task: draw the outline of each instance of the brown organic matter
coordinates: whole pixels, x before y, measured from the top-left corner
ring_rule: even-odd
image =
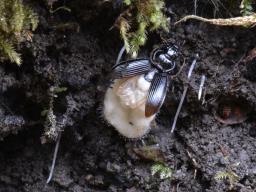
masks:
[[[251,108],[249,104],[246,101],[246,100],[239,98],[235,98],[229,95],[225,95],[227,96],[222,96],[218,101],[218,105],[214,115],[215,115],[215,118],[220,122],[227,125],[231,125],[238,124],[243,122],[247,119],[250,112],[251,112]]]

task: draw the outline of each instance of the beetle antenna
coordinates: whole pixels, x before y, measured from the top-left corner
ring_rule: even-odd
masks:
[[[120,50],[117,58],[116,61],[115,65],[117,65],[120,61],[124,53],[125,49],[125,45],[123,45],[123,46]]]
[[[54,152],[52,163],[50,172],[48,178],[46,182],[46,184],[50,184],[49,183],[52,179],[55,166],[58,152],[60,142],[61,138],[61,132],[60,132],[57,139]]]
[[[185,98],[187,93],[188,88],[188,84],[186,85],[185,85],[184,89],[179,105],[175,115],[174,120],[172,126],[171,133],[173,133],[176,127],[177,120],[183,104]],[[197,53],[196,56],[191,65],[189,70],[187,78],[188,78],[188,83],[190,80],[191,76],[196,64],[197,59],[199,56]]]

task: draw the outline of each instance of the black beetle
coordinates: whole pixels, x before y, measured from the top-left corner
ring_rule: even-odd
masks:
[[[175,70],[176,66],[176,59],[179,55],[178,51],[178,47],[175,45],[170,45],[168,46],[162,46],[158,47],[151,52],[149,59],[142,58],[140,59],[132,59],[124,61],[118,63],[112,68],[114,73],[114,78],[117,79],[130,78],[144,74],[144,79],[148,82],[150,82],[150,86],[147,95],[145,103],[145,117],[149,117],[157,113],[161,107],[165,99],[168,88],[170,82],[169,77]]]

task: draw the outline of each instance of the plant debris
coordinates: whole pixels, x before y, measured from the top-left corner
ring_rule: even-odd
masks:
[[[137,148],[133,148],[134,153],[143,159],[148,160],[152,160],[152,161],[164,163],[165,162],[165,158],[163,153],[159,146],[160,145],[153,145],[149,146],[145,146]]]

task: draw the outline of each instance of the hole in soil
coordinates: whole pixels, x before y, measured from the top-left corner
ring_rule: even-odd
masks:
[[[15,87],[11,87],[13,88],[9,88],[3,95],[3,102],[6,107],[4,108],[8,109],[6,111],[11,114],[22,115],[24,118],[29,117],[30,120],[36,120],[40,119],[40,113],[42,110],[41,106],[40,106],[36,103],[32,102],[31,100],[26,97],[26,91],[21,88]]]
[[[52,46],[48,46],[46,49],[47,51],[47,55],[51,58],[58,58],[59,56],[59,52],[56,47],[55,45],[50,45]]]
[[[32,142],[33,144],[34,145],[41,146],[40,139],[39,139],[43,132],[43,127],[37,125],[36,127],[25,130],[15,135],[10,134],[12,135],[7,136],[4,140],[0,142],[0,150],[2,155],[3,153],[6,157],[10,157],[17,156],[17,152],[18,154],[18,156],[24,152],[23,150],[25,146],[31,146]]]
[[[216,119],[220,122],[224,124],[230,125],[237,124],[244,122],[246,119],[247,121],[248,116],[252,109],[252,108],[247,101],[243,98],[236,98],[235,96],[227,95],[222,95],[217,101],[217,106],[214,112],[214,115]]]

